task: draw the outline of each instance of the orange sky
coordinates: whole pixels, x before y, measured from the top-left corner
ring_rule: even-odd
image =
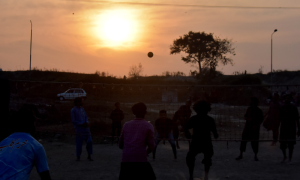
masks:
[[[235,71],[242,71],[246,70],[251,73],[256,73],[262,65],[264,73],[270,72],[270,36],[274,29],[279,29],[274,35],[273,45],[273,65],[274,69],[298,70],[300,53],[300,23],[299,19],[300,9],[254,9],[232,8],[209,8],[151,5],[146,5],[94,2],[90,1],[36,0],[8,1],[0,1],[0,68],[7,70],[29,69],[30,19],[33,23],[33,36],[32,67],[45,68],[49,69],[54,68],[65,71],[93,73],[97,70],[109,72],[114,75],[119,76],[128,75],[129,67],[135,64],[142,63],[144,70],[143,75],[149,75],[160,74],[164,71],[182,71],[186,73],[197,68],[180,61],[181,55],[170,55],[169,47],[175,39],[191,30],[211,32],[220,37],[232,39],[237,53],[233,58],[235,66],[221,66],[217,68],[227,74],[231,74]],[[157,1],[142,1],[148,3],[181,4],[237,6],[295,6],[300,7],[300,2],[296,0],[275,0],[271,1],[263,0],[256,0],[247,2],[235,0],[218,0],[202,1],[190,0],[186,1],[172,0],[163,0]],[[155,54],[153,58],[146,57],[149,50]],[[142,2],[129,0],[116,2]],[[111,33],[117,33],[116,37]]]

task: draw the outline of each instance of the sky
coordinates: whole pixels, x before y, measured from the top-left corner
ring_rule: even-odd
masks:
[[[160,75],[165,71],[181,71],[187,74],[192,70],[198,70],[197,66],[184,63],[180,58],[186,54],[170,55],[170,46],[174,40],[190,31],[212,33],[217,37],[231,39],[236,55],[232,57],[234,65],[220,65],[216,68],[226,74],[232,74],[236,71],[252,73],[257,73],[261,66],[264,74],[270,72],[271,58],[271,35],[275,28],[279,30],[273,34],[273,69],[299,70],[300,44],[300,0],[254,0],[250,1],[232,0],[148,0],[143,1],[131,0],[106,1],[78,0],[8,0],[0,0],[0,68],[7,71],[22,70],[28,70],[30,58],[30,41],[31,19],[33,32],[32,57],[32,66],[41,69],[57,69],[61,71],[66,71],[84,73],[94,73],[98,71],[104,71],[119,77],[127,76],[131,66],[141,63],[143,67],[143,75]],[[274,7],[299,7],[298,9],[246,8],[202,7],[199,5],[214,6]],[[146,57],[148,52],[154,52],[153,58]]]

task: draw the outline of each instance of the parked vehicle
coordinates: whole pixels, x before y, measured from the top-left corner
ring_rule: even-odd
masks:
[[[86,97],[87,93],[81,88],[71,88],[69,89],[63,93],[57,94],[57,98],[62,101],[65,100],[75,99],[77,97],[81,97],[85,99],[86,99]]]

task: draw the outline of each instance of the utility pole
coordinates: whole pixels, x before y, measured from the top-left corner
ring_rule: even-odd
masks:
[[[275,29],[273,33],[271,35],[271,84],[272,82],[273,71],[272,62],[272,37],[275,32],[277,32],[277,29]]]
[[[30,72],[31,70],[31,59],[32,45],[32,22],[30,19],[31,27],[31,33],[30,46]]]
[[[31,59],[32,45],[32,22],[30,19],[31,27],[31,32],[30,45],[30,65],[29,69],[30,67],[29,71],[30,69],[29,76],[29,84],[28,82],[29,86],[29,90],[30,90],[30,86],[31,74]]]

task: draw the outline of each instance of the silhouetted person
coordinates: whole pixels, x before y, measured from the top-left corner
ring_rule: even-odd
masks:
[[[176,144],[178,149],[180,148],[178,141],[179,135],[179,131],[184,131],[184,132],[186,139],[192,139],[190,138],[192,137],[189,131],[185,126],[190,117],[192,113],[191,109],[190,108],[192,103],[191,100],[187,100],[185,105],[183,105],[176,111],[174,115],[173,120],[178,126],[175,126],[173,131],[175,140],[176,140]],[[176,127],[181,126],[182,129],[181,130]],[[189,141],[188,141],[190,145],[190,140]]]
[[[184,104],[183,113],[183,119],[184,117],[182,124],[185,136],[187,139],[191,139],[192,138],[191,134],[186,126],[186,124],[190,118],[192,113],[191,108],[192,102],[191,100],[187,100],[185,106]],[[188,141],[189,143],[190,145],[190,141]]]
[[[299,115],[297,107],[295,105],[291,104],[292,99],[292,95],[286,95],[285,98],[284,105],[281,107],[279,115],[280,125],[280,149],[282,150],[284,157],[282,161],[283,162],[285,162],[287,158],[286,154],[286,150],[288,147],[289,151],[289,161],[291,161],[293,153],[294,146],[296,143],[296,128],[298,128],[298,134],[297,132],[298,137],[300,134],[299,127],[300,129],[299,122]]]
[[[278,93],[275,93],[272,98],[271,103],[270,101],[269,111],[268,111],[266,119],[264,123],[263,124],[265,128],[269,131],[270,130],[272,130],[273,134],[273,141],[271,145],[271,146],[276,145],[276,144],[278,140],[279,132],[279,124],[280,124],[279,120],[279,116],[280,106],[281,106],[279,101],[279,97]]]
[[[124,114],[122,110],[120,108],[120,104],[121,103],[117,102],[115,104],[115,110],[112,111],[110,115],[110,119],[112,120],[112,142],[113,144],[115,133],[116,133],[118,137],[117,139],[119,139],[120,134],[121,130],[121,122],[124,118]]]
[[[247,110],[245,116],[244,115],[246,122],[242,135],[242,139],[240,147],[240,155],[235,160],[239,160],[243,158],[243,154],[246,150],[246,146],[248,141],[251,141],[251,145],[254,153],[255,155],[253,160],[258,161],[257,155],[259,147],[259,138],[260,126],[263,121],[263,114],[262,110],[258,107],[259,100],[255,96],[251,98],[250,106]]]
[[[120,149],[123,149],[121,166],[119,180],[155,180],[156,178],[153,170],[151,165],[147,159],[147,155],[151,153],[154,149],[155,145],[154,138],[154,129],[152,125],[144,119],[147,112],[147,106],[143,103],[137,103],[132,106],[132,112],[136,117],[135,119],[125,123],[122,130],[120,138],[119,145]]]
[[[207,180],[210,167],[212,165],[212,161],[211,159],[214,153],[213,151],[213,147],[211,137],[211,132],[213,133],[214,137],[214,138],[218,139],[218,134],[216,128],[215,122],[213,118],[209,116],[208,117],[208,113],[211,109],[210,103],[206,101],[198,101],[198,102],[194,104],[193,108],[197,114],[197,115],[191,117],[187,123],[185,128],[189,129],[193,128],[193,134],[191,144],[189,148],[189,150],[186,157],[186,162],[189,169],[190,180],[193,180],[193,175],[195,163],[195,158],[197,154],[202,153],[204,154],[204,158],[202,161],[203,165],[204,163],[205,171],[205,180]]]
[[[0,89],[0,112],[1,116],[0,121],[0,142],[8,136],[10,135],[9,124],[9,110],[10,94],[10,90],[9,81],[5,79],[0,79],[1,88]]]
[[[153,153],[153,159],[155,159],[156,150],[159,143],[162,139],[167,139],[171,145],[175,159],[177,159],[177,154],[176,147],[174,139],[172,132],[174,125],[173,121],[171,119],[167,118],[167,114],[166,110],[162,110],[159,112],[159,116],[161,116],[155,121],[155,125],[157,132],[155,140],[155,147]]]
[[[11,129],[13,133],[5,139],[0,143],[0,180],[29,179],[29,176],[32,169],[35,166],[42,180],[51,180],[49,169],[47,161],[47,157],[44,149],[42,145],[36,140],[31,136],[34,132],[34,120],[35,118],[31,110],[28,109],[28,107],[24,106],[16,113],[15,113],[11,119]]]
[[[74,106],[71,111],[71,119],[75,129],[76,135],[76,151],[77,161],[80,161],[80,157],[82,152],[82,149],[83,141],[86,141],[86,147],[88,154],[87,160],[93,161],[92,157],[91,159],[91,155],[93,152],[93,145],[90,130],[88,124],[88,118],[84,109],[82,106],[82,98],[78,97],[74,99]]]
[[[292,92],[288,95],[290,95],[292,100],[291,99],[291,104],[295,105],[297,108],[297,94],[294,92]]]
[[[179,127],[181,127],[182,129],[181,122],[182,122],[184,118],[183,117],[183,113],[182,113],[184,108],[183,104],[175,113],[172,120],[173,120],[174,125],[173,130],[173,134],[176,144],[177,148],[180,149],[179,142],[178,144],[179,134]]]

